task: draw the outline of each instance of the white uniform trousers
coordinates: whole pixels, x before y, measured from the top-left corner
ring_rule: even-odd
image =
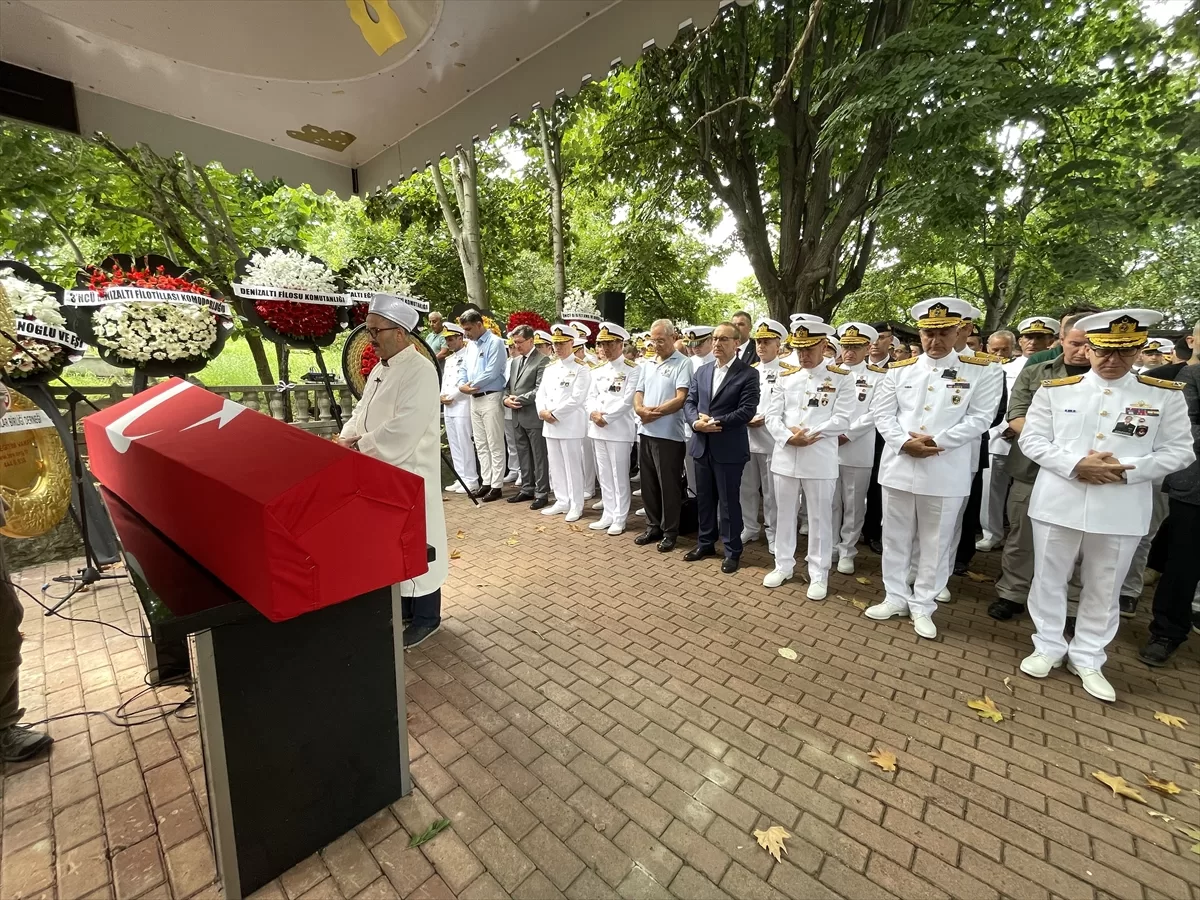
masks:
[[[546,436],[548,466],[551,488],[557,504],[567,505],[569,512],[583,511],[583,438],[571,439],[555,438]]]
[[[600,440],[588,441],[593,445],[603,504],[603,519],[609,520],[612,525],[625,526],[629,512],[631,493],[629,474],[630,468],[630,458],[633,442]]]
[[[582,439],[582,482],[584,492],[592,492],[597,482],[598,470],[597,466],[596,443],[593,439],[586,437]]]
[[[773,546],[775,538],[777,514],[773,475],[771,471],[771,454],[751,452],[742,476],[740,491],[740,500],[742,511],[744,540],[754,540],[759,536],[760,530],[759,522],[760,496],[761,490],[763,520],[768,544]]]
[[[500,393],[494,392],[483,397],[475,396],[470,398],[472,434],[479,460],[480,473],[483,484],[496,488],[502,487],[505,473],[505,438],[503,410]]]
[[[1169,496],[1160,490],[1161,484],[1156,481],[1149,531],[1139,541],[1120,591],[1120,596],[1139,598],[1144,590],[1144,575],[1152,543],[1169,512]]]
[[[517,451],[517,446],[515,424],[515,418],[506,418],[504,424],[507,458],[507,465],[508,471],[517,475],[518,480],[522,480]]]
[[[1004,518],[1007,496],[1012,480],[1006,469],[1007,455],[994,455],[990,456],[990,465],[983,473],[983,487],[980,516],[980,522],[984,540],[997,545],[1004,541]]]
[[[941,497],[920,495],[883,486],[882,490],[883,500],[883,543],[882,572],[887,600],[907,607],[912,615],[932,616],[937,608],[936,596],[946,585],[950,576],[951,562],[956,546],[952,538],[966,503],[967,497]],[[910,588],[907,578],[915,557],[916,578]]]
[[[839,559],[854,559],[857,553],[856,545],[860,537],[866,514],[866,505],[871,473],[871,467],[839,466],[839,474],[838,487],[834,494],[833,509],[833,521],[837,536],[836,551]]]
[[[832,559],[833,541],[833,523],[832,506],[837,480],[800,478],[773,474],[778,521],[783,524],[775,534],[775,570],[790,575],[794,573],[797,533],[796,524],[802,491],[809,522],[807,562],[809,583],[828,583],[828,574]]]
[[[1139,540],[1138,536],[1096,534],[1063,527],[1032,519],[1034,554],[1034,576],[1027,605],[1036,630],[1032,638],[1036,650],[1056,661],[1067,656],[1076,667],[1101,669],[1107,658],[1105,650],[1118,631],[1120,579],[1127,570]],[[1067,586],[1080,553],[1080,577],[1082,582],[1073,640],[1068,644],[1063,635],[1067,613]]]
[[[468,489],[475,490],[480,486],[479,474],[471,432],[471,419],[469,415],[460,415],[456,416],[447,416],[444,421],[451,458],[455,470]]]

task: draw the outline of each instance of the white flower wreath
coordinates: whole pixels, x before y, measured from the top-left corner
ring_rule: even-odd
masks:
[[[93,317],[93,327],[97,343],[123,359],[136,363],[186,360],[206,355],[217,338],[217,320],[206,307],[190,304],[133,304],[115,303],[98,310]]]
[[[338,293],[332,271],[325,265],[312,259],[300,252],[284,249],[273,249],[265,256],[256,250],[249,259],[244,276],[241,280],[244,284],[328,293]]]
[[[387,260],[356,260],[349,274],[351,289],[391,294],[408,297],[416,297],[412,292],[412,284],[400,266]]]
[[[61,327],[65,325],[65,319],[60,310],[57,298],[40,284],[32,283],[17,276],[11,268],[0,269],[0,294],[7,298],[11,309],[18,318],[32,319],[50,326]],[[4,365],[4,374],[11,377],[21,378],[31,373],[57,367],[61,363],[65,363],[66,348],[57,343],[19,336],[20,347]]]

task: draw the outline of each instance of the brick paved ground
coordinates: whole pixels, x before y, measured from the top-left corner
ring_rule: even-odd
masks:
[[[1146,629],[1146,611],[1123,627],[1107,671],[1121,698],[1110,707],[1093,700],[1065,673],[1037,683],[1015,669],[1029,647],[1027,623],[996,624],[983,613],[991,585],[954,579],[955,602],[938,614],[939,640],[920,641],[906,624],[870,622],[851,604],[880,597],[877,557],[860,557],[868,585],[834,574],[828,601],[809,603],[797,586],[769,592],[759,585],[769,560],[761,543],[747,553],[742,573],[723,577],[713,561],[691,565],[654,551],[499,503],[473,509],[457,496],[446,504],[453,550],[444,631],[409,657],[409,710],[415,791],[261,891],[263,898],[607,897],[750,898],[1188,898],[1200,900],[1200,860],[1176,826],[1200,824],[1200,672],[1195,639],[1171,668],[1149,671],[1134,658]],[[98,718],[56,721],[51,757],[4,771],[1,896],[218,897],[207,835],[202,763],[195,721],[178,717],[121,730]],[[106,628],[28,616],[23,696],[33,718],[85,709],[110,709],[141,690],[144,667],[132,641]],[[1098,768],[1142,785],[1146,774],[1176,781],[1182,792],[1168,799],[1143,788],[1148,807],[1117,797],[1089,775]],[[109,588],[72,606],[74,614],[128,621],[132,592]],[[789,830],[788,855],[777,864],[755,842],[750,831],[771,825]],[[965,703],[987,692],[1007,714],[1002,724],[980,721]],[[454,827],[419,849],[407,850],[409,836],[445,815]],[[900,771],[885,774],[867,760],[875,747],[895,752]],[[1173,730],[1153,719],[1159,710],[1188,718],[1187,730]],[[21,575],[32,589],[63,568]],[[997,554],[980,555],[975,568],[994,576]],[[797,662],[777,655],[784,645],[797,650]]]

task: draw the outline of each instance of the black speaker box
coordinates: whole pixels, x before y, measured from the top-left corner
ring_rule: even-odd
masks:
[[[598,310],[603,321],[607,321],[625,327],[625,311],[626,293],[619,291],[602,291],[595,295]]]

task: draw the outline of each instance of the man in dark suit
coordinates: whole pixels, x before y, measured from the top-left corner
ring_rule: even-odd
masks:
[[[737,331],[737,340],[738,344],[736,354],[739,359],[751,366],[759,360],[755,342],[749,338],[753,327],[752,319],[746,311],[738,311],[731,317],[731,321]]]
[[[549,362],[548,358],[535,350],[535,333],[529,325],[519,325],[511,333],[514,347],[519,355],[514,361],[507,384],[504,405],[514,411],[514,424],[519,463],[523,478],[520,492],[507,500],[511,503],[530,501],[530,509],[538,510],[548,506],[549,479],[546,444],[542,432],[542,422],[536,409],[535,398],[545,369]]]
[[[733,323],[721,323],[714,332],[714,360],[700,367],[692,377],[684,407],[686,418],[694,432],[687,451],[695,460],[699,532],[698,545],[683,557],[689,562],[715,555],[715,544],[719,533],[726,554],[721,570],[727,574],[737,571],[742,550],[741,533],[743,524],[740,500],[740,485],[744,467],[749,458],[748,421],[756,415],[760,392],[758,374],[737,356],[739,334]]]

